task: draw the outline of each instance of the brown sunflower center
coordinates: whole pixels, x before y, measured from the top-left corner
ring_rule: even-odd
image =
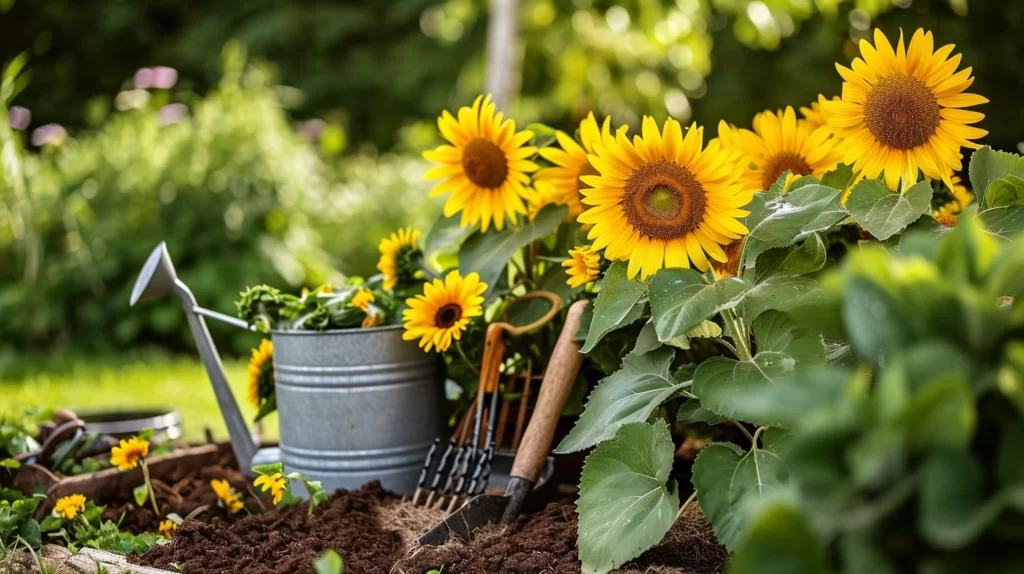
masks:
[[[936,131],[940,123],[940,106],[935,96],[920,79],[898,72],[880,78],[867,94],[863,105],[865,121],[869,130],[879,142],[889,147],[902,150],[908,150],[925,144]]]
[[[705,189],[687,168],[662,160],[656,162],[646,164],[635,170],[625,184],[622,203],[628,223],[640,233],[652,239],[666,240],[679,238],[696,229],[702,220],[706,205]]]
[[[438,309],[435,315],[435,324],[440,328],[451,328],[455,323],[461,319],[462,315],[462,307],[454,303],[449,303]]]
[[[508,164],[503,151],[491,141],[481,138],[477,138],[467,144],[463,150],[462,164],[466,176],[475,184],[481,187],[491,189],[499,187],[505,182],[508,171]]]
[[[762,181],[762,190],[768,190],[787,170],[797,176],[802,176],[811,174],[812,170],[805,160],[799,155],[793,152],[781,152],[771,157],[764,167]]]

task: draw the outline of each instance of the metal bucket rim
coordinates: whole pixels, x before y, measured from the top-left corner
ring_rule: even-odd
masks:
[[[331,335],[342,335],[365,334],[403,329],[404,325],[399,324],[392,325],[364,328],[332,329],[319,331],[305,330],[295,330],[273,329],[269,332],[273,335],[290,336],[308,336]]]

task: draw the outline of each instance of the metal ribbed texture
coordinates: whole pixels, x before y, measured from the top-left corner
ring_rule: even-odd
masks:
[[[280,419],[280,452],[287,471],[300,471],[310,480],[320,480],[329,491],[338,488],[356,489],[369,480],[379,479],[384,487],[402,493],[411,493],[415,488],[421,464],[434,438],[443,434],[443,390],[437,354],[424,352],[413,342],[402,340],[402,327],[371,328],[317,333],[277,331],[273,333],[277,402]]]

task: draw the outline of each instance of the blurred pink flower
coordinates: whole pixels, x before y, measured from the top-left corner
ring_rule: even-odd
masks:
[[[168,125],[178,123],[188,115],[188,109],[186,105],[181,103],[172,103],[164,106],[158,111],[160,125]]]
[[[32,131],[31,140],[32,145],[39,147],[47,145],[60,146],[67,138],[67,130],[58,124],[51,123],[42,126]]]
[[[141,89],[146,89],[153,86],[154,70],[150,68],[141,68],[134,74],[133,82],[136,88]]]
[[[173,68],[165,66],[159,66],[152,68],[153,76],[151,82],[152,87],[160,89],[169,89],[175,85],[178,77],[177,71]]]
[[[15,105],[10,108],[8,115],[9,125],[16,130],[25,130],[30,125],[32,115],[30,110],[24,107]]]
[[[321,119],[310,119],[299,123],[298,130],[303,137],[309,141],[317,141],[320,137],[326,126],[326,122]]]

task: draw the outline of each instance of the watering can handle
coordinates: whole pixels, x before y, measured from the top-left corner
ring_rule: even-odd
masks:
[[[573,340],[579,326],[582,313],[588,301],[575,302],[568,310],[566,320],[553,351],[543,378],[535,408],[514,461],[510,476],[527,479],[530,483],[535,483],[539,477],[551,448],[556,426],[566,401],[575,381],[584,357],[579,351],[579,344]]]

